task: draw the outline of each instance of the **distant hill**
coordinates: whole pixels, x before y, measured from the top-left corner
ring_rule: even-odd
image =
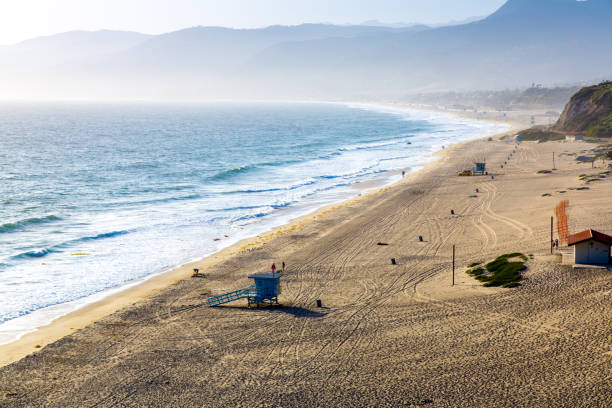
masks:
[[[605,81],[598,85],[583,88],[573,95],[563,112],[558,122],[553,126],[552,130],[571,132],[585,132],[586,135],[592,137],[612,137],[612,82]]]
[[[400,98],[404,95],[448,91],[523,89],[535,82],[549,87],[605,77],[612,73],[612,0],[509,0],[498,10],[486,18],[466,24],[433,28],[422,26],[394,27],[309,24],[238,30],[218,27],[195,27],[155,36],[112,31],[74,32],[36,39],[0,49],[0,87],[4,96],[30,97],[129,98],[178,98],[337,99]]]
[[[414,26],[397,28],[372,26],[340,26],[325,24],[304,24],[296,26],[274,26],[258,29],[233,29],[221,27],[194,27],[156,36],[120,53],[110,56],[103,64],[123,69],[127,68],[135,72],[150,71],[165,73],[182,73],[192,71],[200,75],[211,72],[220,72],[226,75],[240,67],[251,57],[274,45],[286,42],[296,42],[342,38],[365,37],[391,33],[409,33],[428,28],[423,26]]]
[[[153,36],[134,32],[101,30],[99,31],[73,31],[27,40],[11,46],[0,47],[0,61],[5,68],[12,66],[20,68],[33,63],[37,68],[55,66],[67,63],[81,62],[88,59],[109,55],[137,46]]]
[[[137,68],[146,71],[149,63],[163,63],[180,70],[180,63],[200,63],[197,69],[205,68],[210,64],[229,66],[244,62],[256,53],[276,44],[289,41],[301,41],[351,37],[396,32],[414,32],[428,28],[424,26],[388,27],[366,26],[338,26],[326,24],[303,24],[298,26],[274,26],[258,29],[233,29],[221,27],[192,27],[161,35],[150,35],[132,32],[103,30],[97,31],[72,31],[28,40],[9,46],[0,47],[0,61],[4,64],[17,65],[23,62],[35,62],[44,66],[55,66],[66,62],[80,63],[97,58],[105,57],[104,62],[122,66],[137,60],[141,63]]]
[[[359,25],[366,26],[384,27],[397,28],[402,28],[425,29],[430,27],[426,25],[416,24],[409,24],[400,22],[392,23],[388,23],[382,22],[378,20],[367,20]]]
[[[608,0],[591,0],[583,2],[572,0],[509,0],[503,7],[483,20],[463,25],[425,30],[414,33],[392,33],[379,37],[312,41],[297,43],[286,42],[271,47],[251,60],[248,66],[251,71],[262,72],[269,80],[280,76],[289,79],[282,85],[287,88],[293,73],[312,88],[331,90],[344,93],[357,90],[361,93],[391,93],[402,88],[405,92],[434,91],[445,89],[492,89],[523,87],[534,82],[552,84],[595,78],[609,74],[612,68],[612,3]]]
[[[3,97],[21,97],[135,98],[168,98],[244,97],[253,83],[258,90],[256,96],[261,98],[262,82],[253,75],[244,75],[246,61],[271,46],[288,41],[294,42],[355,37],[367,37],[397,33],[415,32],[428,28],[423,26],[393,27],[359,26],[338,26],[326,24],[303,24],[296,26],[274,26],[258,29],[232,29],[220,27],[194,27],[159,35],[148,35],[137,33],[102,30],[97,32],[75,31],[31,39],[11,46],[0,47],[0,87]]]

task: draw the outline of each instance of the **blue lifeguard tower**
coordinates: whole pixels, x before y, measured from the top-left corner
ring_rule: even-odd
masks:
[[[267,273],[260,273],[251,275],[247,278],[254,280],[254,284],[245,288],[209,298],[207,301],[209,307],[214,307],[241,299],[246,298],[248,303],[248,307],[264,305],[273,305],[278,304],[278,296],[281,292],[280,281],[282,274],[272,272]]]
[[[476,162],[475,161],[474,166],[472,169],[472,173],[475,175],[479,174],[480,175],[484,175],[486,172],[486,163],[484,162]]]

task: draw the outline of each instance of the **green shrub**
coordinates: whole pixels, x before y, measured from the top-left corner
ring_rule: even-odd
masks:
[[[520,272],[524,271],[526,268],[523,262],[507,262],[507,260],[503,260],[506,262],[502,264],[497,264],[495,270],[490,270],[487,268],[492,275],[488,281],[483,284],[487,287],[500,286],[512,283],[517,283],[522,280],[522,276]]]
[[[528,258],[524,254],[518,253],[508,253],[500,256],[485,265],[484,268],[480,267],[470,269],[466,272],[478,281],[483,282],[483,286],[488,287],[502,287],[509,288],[519,286],[522,279],[521,272],[527,269],[524,263]],[[518,258],[523,261],[518,261],[508,262],[514,258]]]
[[[482,267],[478,267],[478,268],[471,269],[466,272],[468,274],[475,277],[482,275],[485,271]]]

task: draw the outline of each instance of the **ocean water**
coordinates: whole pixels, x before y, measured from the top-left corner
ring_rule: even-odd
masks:
[[[414,171],[425,165],[442,146],[503,131],[504,127],[437,114],[353,105],[304,103],[124,104],[63,103],[12,104],[0,103],[0,343],[6,343],[66,312],[189,261],[197,259],[328,204],[357,195],[363,182],[375,179],[382,185],[401,179],[400,171]]]

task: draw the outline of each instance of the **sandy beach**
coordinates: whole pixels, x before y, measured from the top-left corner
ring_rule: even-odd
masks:
[[[612,405],[612,272],[605,270],[575,270],[550,258],[550,219],[559,200],[570,201],[570,227],[574,231],[590,227],[612,234],[612,176],[587,185],[578,178],[582,174],[600,174],[604,169],[576,162],[575,156],[596,146],[586,143],[522,143],[508,162],[515,145],[511,138],[467,142],[444,150],[439,160],[397,184],[321,210],[255,238],[243,241],[212,257],[178,269],[61,318],[0,351],[0,406],[82,407],[87,406],[268,406],[272,407],[341,406],[505,407],[510,406],[600,407]],[[206,308],[206,297],[249,285],[248,275],[284,261],[288,264],[281,297],[282,308],[248,309],[244,300],[219,308]],[[464,273],[469,262],[490,260],[509,251],[531,255],[522,285],[515,289],[486,288]],[[490,176],[459,177],[455,174],[485,156]],[[451,287],[451,257],[453,244],[457,249],[456,285]],[[190,278],[193,267],[199,267],[206,277]],[[551,170],[555,152],[557,171],[538,175],[539,170]]]

